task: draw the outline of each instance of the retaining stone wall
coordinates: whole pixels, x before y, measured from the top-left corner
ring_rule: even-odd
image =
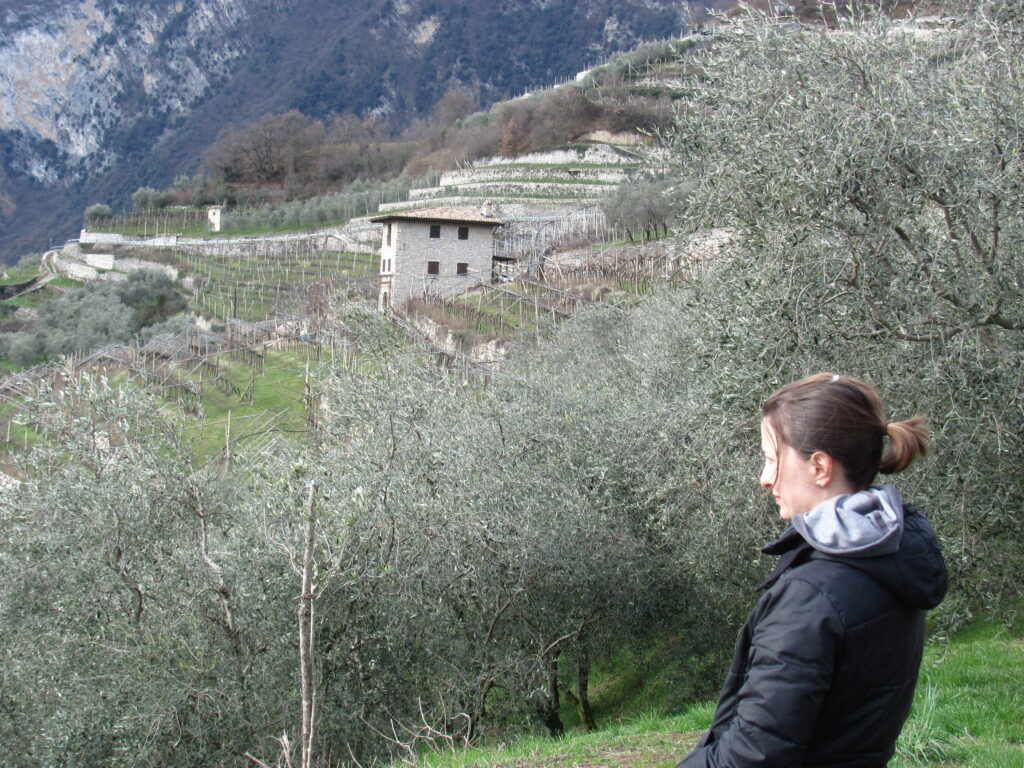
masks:
[[[115,257],[111,254],[86,254],[83,259],[87,265],[97,269],[114,270]]]
[[[464,184],[454,188],[442,190],[431,189],[423,190],[413,190],[410,194],[410,200],[431,199],[431,193],[477,195],[487,197],[503,198],[510,195],[530,195],[572,198],[595,198],[602,197],[613,189],[614,185],[606,184],[543,183],[524,181],[526,182],[485,182]]]
[[[113,269],[119,272],[128,273],[140,270],[148,270],[161,272],[173,280],[177,280],[178,272],[177,268],[171,266],[143,260],[131,258],[117,258],[115,262]]]
[[[443,172],[440,177],[439,187],[455,186],[473,183],[488,182],[506,182],[512,180],[553,180],[568,183],[575,181],[597,181],[611,183],[619,183],[627,181],[629,166],[605,168],[590,167],[572,168],[550,168],[507,166],[482,166]],[[418,190],[411,190],[410,195],[414,194]]]
[[[98,270],[81,263],[62,258],[54,253],[51,262],[55,269],[69,278],[80,281],[94,281],[99,279],[99,274]]]
[[[412,319],[415,327],[426,336],[441,350],[450,355],[456,356],[461,354],[477,362],[494,367],[509,356],[511,348],[511,343],[492,339],[472,346],[468,353],[463,351],[450,329],[422,315],[415,315]]]
[[[524,198],[515,202],[500,200],[496,202],[496,212],[498,217],[504,221],[517,220],[539,220],[558,217],[581,206],[586,202],[578,199],[567,200],[537,199]],[[477,207],[482,204],[484,197],[452,196],[453,197],[431,198],[430,206]],[[409,201],[397,203],[387,203],[380,206],[380,213],[404,210],[413,210],[423,207],[423,201]]]
[[[595,165],[633,165],[637,163],[637,158],[616,151],[605,145],[595,145],[578,150],[574,149],[561,149],[535,153],[513,158],[494,157],[474,163],[476,167],[511,165],[549,164],[566,165],[586,164]]]
[[[178,269],[170,266],[133,258],[117,258],[108,254],[89,254],[83,257],[86,263],[62,257],[52,251],[50,262],[56,271],[72,279],[80,281],[110,281],[117,282],[125,280],[128,273],[143,269],[162,272],[174,281],[178,278]]]
[[[90,232],[85,229],[80,231],[79,242],[85,244],[101,244],[121,243],[128,239],[125,235],[110,233],[98,233]]]

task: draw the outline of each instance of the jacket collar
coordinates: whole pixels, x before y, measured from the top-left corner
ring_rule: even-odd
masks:
[[[780,555],[780,559],[773,570],[757,588],[758,591],[768,589],[790,568],[808,559],[813,549],[791,524],[779,538],[761,547],[760,551],[766,554],[775,555]]]

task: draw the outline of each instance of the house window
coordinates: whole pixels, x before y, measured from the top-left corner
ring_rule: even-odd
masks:
[[[458,228],[458,240],[468,240],[469,231],[467,226],[462,226]]]
[[[440,225],[430,225],[430,229],[429,238],[440,238],[441,234],[441,229]]]
[[[440,264],[439,261],[427,261],[427,274],[432,275],[438,275],[440,271],[439,268]]]
[[[386,245],[390,246],[392,243],[392,222],[388,222],[386,229]]]
[[[460,276],[464,276],[468,275],[469,263],[457,263],[456,274]]]

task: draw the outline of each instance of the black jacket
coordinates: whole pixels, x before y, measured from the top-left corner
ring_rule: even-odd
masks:
[[[811,547],[792,527],[763,551],[783,556],[778,566],[763,586],[768,588],[742,627],[733,661],[709,732],[677,768],[882,768],[893,754],[897,735],[910,710],[925,638],[925,610],[939,605],[946,591],[946,569],[929,522],[908,505],[904,512],[903,531],[897,552],[875,557],[847,557],[825,554]]]

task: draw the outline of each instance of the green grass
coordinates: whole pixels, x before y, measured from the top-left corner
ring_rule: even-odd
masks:
[[[58,277],[51,280],[48,284],[49,287],[61,289],[78,289],[83,287],[83,283],[74,280],[70,278],[62,277]]]
[[[37,445],[42,439],[40,433],[31,427],[16,423],[19,410],[15,403],[5,402],[0,404],[0,462],[9,461],[13,456]],[[7,373],[4,365],[0,365],[0,375]]]
[[[197,208],[179,209],[170,208],[153,211],[119,215],[110,219],[86,224],[87,229],[92,232],[147,237],[175,234],[188,237],[202,237],[209,234],[206,210]]]
[[[303,399],[304,387],[303,379],[308,357],[302,348],[267,352],[264,373],[253,377],[251,367],[246,364],[229,360],[226,356],[221,356],[218,363],[224,377],[235,384],[240,394],[229,393],[207,382],[202,385],[202,403],[203,419],[193,421],[190,428],[196,430],[196,454],[199,461],[207,460],[219,454],[225,446],[228,416],[230,412],[232,442],[234,450],[244,450],[248,442],[258,437],[252,434],[273,416],[273,428],[293,437],[298,442],[304,441],[306,425]],[[191,379],[196,385],[203,376],[209,377],[209,372],[200,372]],[[246,393],[251,382],[253,387],[251,403]]]
[[[982,622],[958,636],[946,646],[934,645],[926,653],[911,719],[904,728],[894,768],[947,765],[975,768],[1021,768],[1024,764],[1024,642],[1021,631],[1012,631],[995,622]]]
[[[679,716],[667,718],[657,714],[642,714],[595,733],[570,732],[561,738],[527,737],[497,749],[452,749],[436,744],[436,752],[424,756],[424,764],[433,768],[595,768],[672,768],[689,750],[699,737],[712,711],[708,707],[700,705]]]
[[[927,647],[912,713],[903,730],[890,768],[1024,768],[1024,633],[1020,627],[1009,629],[1001,623],[983,620],[946,643],[933,642]],[[661,716],[659,702],[664,702],[664,683],[650,677],[658,675],[657,649],[648,654],[627,653],[611,662],[593,696],[595,704],[607,695],[606,707],[619,696],[628,703],[619,707],[628,716],[592,734],[571,730],[561,739],[533,736],[494,746],[467,749],[435,744],[425,749],[424,762],[432,768],[554,768],[620,766],[631,768],[671,768],[687,753],[710,722],[714,707],[713,700],[691,707],[678,716]]]
[[[0,268],[0,274],[6,271],[7,279],[0,279],[0,285],[10,285],[24,283],[39,275],[40,271],[38,265],[32,265],[23,267],[14,266],[5,268]]]
[[[375,215],[376,211],[372,211],[362,216],[342,217],[327,219],[312,226],[308,225],[281,224],[274,226],[266,225],[262,226],[234,227],[215,233],[206,233],[206,239],[248,237],[303,233],[341,226],[357,218]]]
[[[59,295],[67,290],[81,288],[82,284],[71,280],[57,279],[44,287],[16,298],[8,299],[3,302],[6,306],[36,308]]]
[[[185,367],[176,369],[180,378],[201,391],[201,416],[182,413],[185,429],[192,434],[196,462],[201,464],[222,455],[227,436],[227,426],[230,413],[232,446],[236,455],[257,442],[263,433],[272,430],[299,444],[305,442],[307,426],[304,399],[304,376],[307,365],[312,368],[317,364],[310,358],[311,348],[296,346],[281,350],[267,351],[263,373],[254,375],[250,365],[222,355],[217,360],[217,371],[223,382],[230,382],[234,387],[213,385],[214,372],[208,368],[198,368],[190,373]],[[7,460],[43,439],[34,429],[14,423],[20,409],[16,403],[0,403],[0,461]],[[153,389],[167,401],[170,412],[175,412],[178,406],[172,405],[174,390]],[[123,372],[107,371],[108,378],[115,382],[125,376]],[[5,371],[0,359],[0,375]]]

